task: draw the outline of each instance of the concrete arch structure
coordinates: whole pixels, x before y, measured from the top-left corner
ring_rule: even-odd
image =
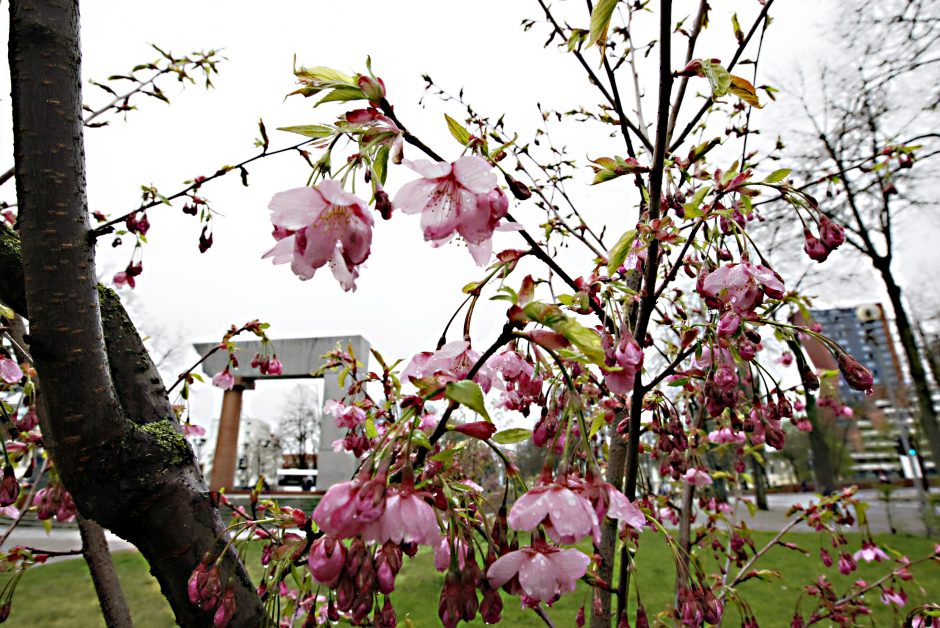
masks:
[[[282,374],[278,376],[264,375],[250,366],[252,359],[261,349],[261,341],[237,341],[235,355],[240,367],[229,370],[235,378],[233,389],[224,392],[210,481],[210,490],[233,487],[237,457],[237,442],[241,418],[243,390],[254,390],[256,382],[261,380],[312,379],[312,373],[324,366],[323,355],[340,347],[344,349],[350,346],[357,359],[368,364],[370,345],[363,336],[331,336],[272,340],[273,349],[283,366]],[[350,479],[357,462],[350,453],[332,451],[332,443],[346,434],[331,420],[323,420],[318,451],[317,490],[325,490],[336,483]],[[218,351],[203,362],[202,369],[209,378],[224,370],[228,362],[227,353]],[[323,401],[341,398],[343,393],[335,374],[329,372],[323,375],[324,385]],[[212,343],[195,343],[194,347],[202,356],[218,345]]]

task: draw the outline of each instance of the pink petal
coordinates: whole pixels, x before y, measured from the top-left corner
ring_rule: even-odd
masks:
[[[451,164],[444,162],[436,162],[423,159],[419,160],[402,160],[402,163],[420,174],[427,179],[434,179],[444,177],[451,174],[453,168]]]
[[[524,551],[517,550],[506,554],[495,561],[486,572],[487,577],[492,587],[500,587],[511,579],[518,573],[522,564],[528,561],[528,557]]]
[[[417,179],[406,184],[401,187],[395,197],[393,203],[393,208],[406,214],[414,214],[423,212],[430,199],[431,196],[438,187],[438,182],[430,179]]]
[[[274,194],[268,206],[272,213],[271,219],[273,224],[295,230],[300,229],[311,224],[315,220],[326,205],[322,195],[315,189],[307,187],[301,187]]]
[[[271,258],[274,264],[281,264],[290,262],[293,257],[295,243],[294,236],[292,235],[278,241],[274,246],[262,256],[262,259]]]
[[[567,585],[565,588],[569,591],[574,591],[574,583],[584,575],[587,567],[590,562],[590,558],[580,551],[573,549],[560,549],[562,550],[548,556],[554,567],[555,573],[559,575],[560,584]]]
[[[15,383],[21,380],[23,376],[23,373],[19,365],[13,360],[6,358],[0,358],[0,379],[2,379],[8,383]]]
[[[557,593],[557,571],[554,562],[543,554],[538,553],[520,567],[519,574],[519,582],[525,592],[534,599],[547,602],[553,599]]]
[[[497,184],[497,177],[489,163],[480,157],[474,156],[463,156],[454,163],[453,168],[454,176],[461,185],[476,194],[481,194],[492,190]]]
[[[492,239],[488,239],[478,244],[468,243],[468,248],[471,255],[478,266],[486,266],[492,257],[492,251],[493,247],[492,243]]]
[[[545,491],[536,487],[520,497],[514,504],[508,516],[508,523],[511,528],[520,531],[529,531],[535,529],[545,518],[548,513],[549,504],[546,499]]]
[[[460,213],[462,203],[475,202],[467,199],[474,199],[473,195],[464,190],[439,186],[428,200],[421,215],[421,224],[425,240],[439,240],[451,236],[457,229],[460,223]]]
[[[330,266],[334,277],[340,284],[344,291],[355,291],[356,287],[355,282],[358,277],[358,268],[348,265],[341,252],[340,249],[334,249],[334,254],[333,258],[330,262]]]

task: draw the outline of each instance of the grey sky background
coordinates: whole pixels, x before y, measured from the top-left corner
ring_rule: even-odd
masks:
[[[274,148],[295,143],[297,136],[275,131],[275,127],[330,121],[345,110],[338,105],[312,109],[313,99],[283,98],[295,88],[291,63],[331,66],[349,73],[362,71],[368,54],[401,118],[409,128],[452,160],[461,152],[443,125],[443,112],[461,119],[463,109],[428,98],[424,110],[418,104],[426,72],[451,92],[461,89],[477,111],[497,117],[506,111],[508,128],[530,138],[540,121],[535,105],[563,109],[599,101],[573,57],[542,47],[547,31],[541,23],[527,34],[518,26],[523,18],[542,19],[537,2],[484,0],[471,3],[416,1],[306,2],[200,2],[167,0],[156,5],[116,0],[95,0],[82,3],[84,75],[99,80],[155,58],[149,41],[178,54],[205,48],[223,48],[226,59],[211,91],[191,85],[181,92],[172,81],[161,85],[174,104],[138,99],[139,110],[105,128],[85,132],[90,209],[119,215],[139,205],[140,185],[155,185],[166,195],[181,189],[183,181],[253,156],[258,117],[264,118]],[[397,215],[388,223],[377,218],[372,255],[362,270],[356,293],[344,293],[325,268],[312,281],[300,282],[285,265],[276,267],[260,257],[273,243],[267,203],[275,192],[304,185],[310,169],[298,156],[284,154],[250,166],[250,187],[243,188],[236,173],[201,190],[220,214],[213,222],[215,245],[203,256],[197,250],[199,231],[196,219],[181,213],[181,205],[151,209],[149,243],[144,250],[144,272],[133,295],[133,308],[152,328],[190,342],[219,340],[227,327],[255,318],[271,323],[272,337],[359,333],[390,358],[407,358],[416,351],[433,349],[444,323],[461,300],[460,287],[482,274],[464,247],[451,245],[435,250],[422,240],[417,217]],[[762,56],[758,82],[775,82],[835,54],[825,27],[837,2],[778,0]],[[577,191],[588,218],[609,224],[608,245],[636,220],[635,210],[623,211],[626,184],[617,183]],[[711,26],[700,47],[700,56],[727,57],[732,38],[729,13],[737,10],[744,25],[761,9],[756,0],[715,3]],[[552,138],[585,167],[588,158],[618,152],[597,126],[571,126]],[[286,384],[267,384],[247,399],[246,415],[273,418]],[[482,303],[472,332],[482,347],[495,335],[504,304]],[[937,263],[936,247],[908,257],[900,269],[907,285],[921,281]],[[99,273],[108,278],[127,264],[132,247],[111,248],[107,238],[99,249]],[[194,418],[205,423],[218,411],[220,393],[206,386],[193,397]],[[755,115],[755,122],[765,128],[790,125],[793,111],[786,103],[772,104]],[[575,275],[589,271],[590,257],[575,249],[561,253]],[[528,225],[538,224],[542,215],[529,203],[511,211]],[[13,162],[9,125],[0,130],[4,170]],[[417,175],[403,167],[391,172],[388,192]],[[84,100],[94,107],[111,100],[108,94],[87,85]],[[496,234],[495,250],[523,245],[517,234]],[[676,17],[695,11],[696,1],[676,1]],[[655,86],[650,84],[645,114],[649,121],[655,113]],[[172,375],[197,358],[191,351],[164,376]],[[561,12],[582,11],[582,3],[555,2]],[[908,235],[899,248],[906,252],[921,245]],[[1,199],[13,202],[13,185],[0,189]],[[0,94],[9,94],[8,72],[2,72]],[[584,167],[576,183],[590,182],[590,170]],[[9,98],[0,101],[4,118],[9,121]],[[406,148],[406,158],[420,158],[414,149]],[[580,25],[587,27],[587,16],[578,12]],[[7,15],[2,11],[0,27],[6,30]],[[871,284],[858,294],[871,295]]]

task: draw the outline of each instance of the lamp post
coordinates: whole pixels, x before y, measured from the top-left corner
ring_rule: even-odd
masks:
[[[865,329],[865,335],[873,349],[874,358],[884,387],[888,394],[889,400],[894,410],[894,417],[901,444],[911,466],[914,486],[917,490],[926,536],[932,537],[931,525],[933,514],[929,509],[929,501],[924,484],[927,483],[925,469],[921,467],[917,455],[917,450],[911,446],[911,440],[906,420],[901,413],[901,408],[898,403],[895,388],[887,379],[880,346],[876,337],[871,329]],[[878,305],[863,305],[856,309],[856,316],[860,322],[871,322],[883,320],[884,316],[882,308]]]

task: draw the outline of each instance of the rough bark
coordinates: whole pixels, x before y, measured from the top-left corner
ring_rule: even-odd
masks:
[[[205,553],[219,551],[225,528],[211,503],[189,445],[182,436],[157,373],[136,332],[114,295],[105,294],[103,309],[95,280],[94,245],[88,237],[82,133],[78,4],[73,0],[50,1],[22,0],[11,3],[10,65],[13,102],[14,148],[21,248],[7,228],[0,232],[0,298],[30,320],[31,355],[43,381],[41,422],[45,441],[62,478],[83,515],[96,520],[136,545],[147,559],[181,626],[209,626],[213,612],[200,610],[188,601],[186,581]],[[256,626],[264,623],[262,605],[242,566],[231,552],[221,564],[224,579],[230,575],[238,609],[230,626]],[[21,253],[22,275],[6,271]],[[110,337],[106,347],[102,315]]]
[[[105,622],[108,628],[120,628],[133,626],[129,609],[114,568],[104,531],[97,523],[80,515],[77,519],[82,541],[82,553],[88,565]]]
[[[940,426],[937,414],[934,408],[924,363],[923,357],[915,339],[913,328],[903,303],[902,292],[887,264],[876,264],[885,285],[895,316],[895,323],[905,355],[917,402],[917,415],[922,432],[928,443],[935,467],[940,469]]]

